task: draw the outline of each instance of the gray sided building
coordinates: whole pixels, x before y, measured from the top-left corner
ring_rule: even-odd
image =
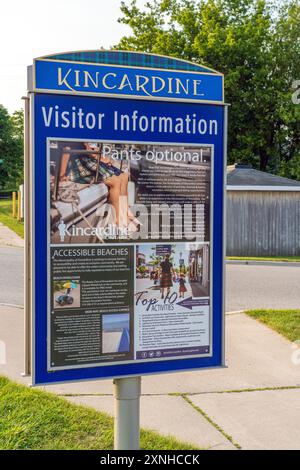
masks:
[[[238,165],[227,168],[227,256],[287,256],[300,255],[300,182],[256,170],[246,165]]]

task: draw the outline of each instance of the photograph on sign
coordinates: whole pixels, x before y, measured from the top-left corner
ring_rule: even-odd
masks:
[[[145,244],[136,246],[136,275],[135,312],[138,335],[136,342],[136,359],[143,359],[180,357],[210,353],[210,300],[209,277],[210,273],[209,244],[178,243],[170,245],[159,245]]]
[[[56,308],[67,308],[69,307],[76,308],[80,307],[80,283],[76,280],[72,279],[71,281],[62,277],[56,277],[54,285],[54,298],[53,303]]]
[[[156,144],[66,141],[49,140],[50,159],[49,161],[50,183],[51,244],[104,243],[114,240],[170,240],[202,241],[209,240],[209,205],[211,185],[211,147],[181,145],[181,146]]]
[[[52,301],[48,314],[48,371],[54,370],[163,359],[211,356],[212,317],[210,311],[211,295],[210,272],[210,238],[212,174],[212,147],[200,145],[171,145],[155,143],[69,140],[48,138],[47,151],[49,218],[49,255]]]

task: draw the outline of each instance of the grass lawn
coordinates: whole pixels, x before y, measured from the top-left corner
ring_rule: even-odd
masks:
[[[230,256],[225,258],[228,260],[232,260],[249,261],[263,261],[292,262],[300,262],[300,256],[289,256],[285,257],[283,256],[263,257],[238,257]]]
[[[251,310],[244,313],[246,313],[253,318],[254,318],[265,324],[285,337],[291,341],[300,340],[300,310]]]
[[[0,377],[0,449],[5,450],[29,449],[72,450],[82,449],[105,450],[113,450],[113,419],[107,415],[85,407],[72,404],[62,398],[55,395],[14,383],[4,377]],[[171,437],[163,437],[154,432],[141,430],[141,448],[149,450],[191,450],[195,448],[188,444],[180,442]]]
[[[10,200],[0,200],[0,222],[7,226],[21,237],[23,238],[24,236],[24,223],[22,222],[18,222],[17,219],[13,218],[12,215],[12,201]]]

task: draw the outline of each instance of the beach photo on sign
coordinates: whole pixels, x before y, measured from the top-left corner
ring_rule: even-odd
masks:
[[[70,279],[54,279],[53,282],[53,308],[56,309],[75,308],[79,308],[81,300],[80,289],[80,283],[78,280]]]
[[[81,244],[106,243],[119,240],[136,241],[159,241],[165,239],[186,241],[209,242],[210,236],[211,147],[192,146],[95,142],[48,140],[48,164],[50,192],[49,202],[50,208],[50,238],[52,244]]]
[[[191,299],[196,298],[209,296],[210,275],[209,277],[209,261],[210,257],[209,248],[209,244],[189,244],[180,243],[176,244],[163,244],[159,245],[145,244],[136,246],[136,302],[146,305],[145,300],[151,299],[155,305],[178,305],[188,308],[192,305]]]
[[[113,314],[106,314],[102,315],[102,353],[122,353],[130,351],[130,337],[129,314],[120,314],[117,313]]]

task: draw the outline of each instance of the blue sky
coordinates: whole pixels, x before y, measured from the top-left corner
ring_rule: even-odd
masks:
[[[1,20],[0,37],[1,51],[0,84],[0,102],[11,112],[24,106],[20,98],[26,93],[26,67],[31,64],[33,58],[52,53],[77,50],[97,49],[101,47],[108,48],[118,42],[122,36],[129,33],[130,29],[126,26],[118,23],[117,19],[121,16],[119,7],[122,0],[12,0],[1,2]],[[145,4],[147,0],[138,0],[139,5]]]
[[[108,331],[114,329],[130,328],[129,327],[129,314],[125,314],[123,313],[121,314],[105,314],[102,316],[103,328],[104,330]]]

